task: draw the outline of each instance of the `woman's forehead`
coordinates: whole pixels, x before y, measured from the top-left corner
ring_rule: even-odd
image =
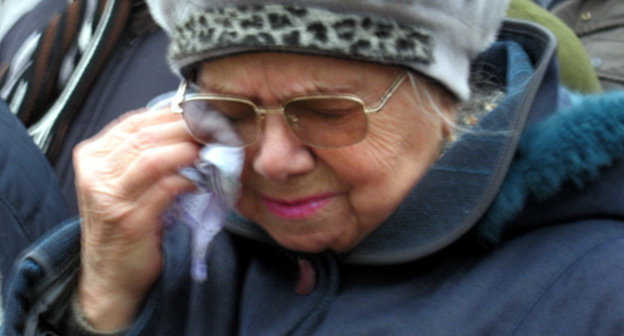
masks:
[[[233,94],[242,95],[255,93],[258,88],[263,87],[268,89],[284,91],[295,91],[290,93],[300,94],[313,92],[317,93],[330,92],[357,92],[385,84],[401,71],[394,67],[328,57],[282,53],[251,53],[205,62],[200,69],[198,83],[203,90]]]

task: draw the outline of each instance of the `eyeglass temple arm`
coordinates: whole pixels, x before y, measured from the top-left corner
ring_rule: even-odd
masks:
[[[366,110],[367,113],[375,113],[380,111],[385,105],[395,92],[400,86],[400,85],[406,77],[407,75],[407,70],[400,75],[400,76],[395,79],[389,87],[389,89],[388,89],[375,107]]]
[[[171,101],[171,105],[170,108],[173,113],[182,113],[183,111],[181,103],[182,104],[184,100],[184,95],[187,89],[188,84],[186,80],[182,80],[174,96]]]

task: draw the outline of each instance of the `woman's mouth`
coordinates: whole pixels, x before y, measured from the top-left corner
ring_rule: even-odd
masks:
[[[268,197],[262,196],[262,199],[267,209],[276,215],[288,219],[300,219],[312,216],[313,215],[330,201],[332,195],[320,195],[307,198],[289,201],[273,199]]]

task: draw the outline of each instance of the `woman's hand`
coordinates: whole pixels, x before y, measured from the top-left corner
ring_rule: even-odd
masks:
[[[162,270],[163,260],[161,249],[161,215],[170,206],[176,195],[193,189],[193,184],[178,173],[178,169],[192,164],[198,155],[199,147],[188,134],[181,117],[167,110],[149,111],[130,112],[110,125],[93,138],[82,143],[74,150],[74,161],[78,199],[82,222],[81,272],[78,292],[81,306],[93,327],[103,330],[119,329],[131,323],[145,295]]]

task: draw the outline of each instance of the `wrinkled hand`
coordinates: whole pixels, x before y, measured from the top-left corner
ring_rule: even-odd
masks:
[[[160,274],[163,264],[161,245],[162,230],[161,216],[172,203],[176,195],[193,189],[193,184],[178,173],[178,169],[192,164],[198,155],[199,146],[188,134],[180,116],[164,109],[156,111],[138,111],[129,113],[110,125],[96,136],[80,144],[74,151],[74,162],[79,206],[82,219],[81,272],[78,292],[81,305],[93,327],[103,330],[116,329],[130,324],[147,291]]]

